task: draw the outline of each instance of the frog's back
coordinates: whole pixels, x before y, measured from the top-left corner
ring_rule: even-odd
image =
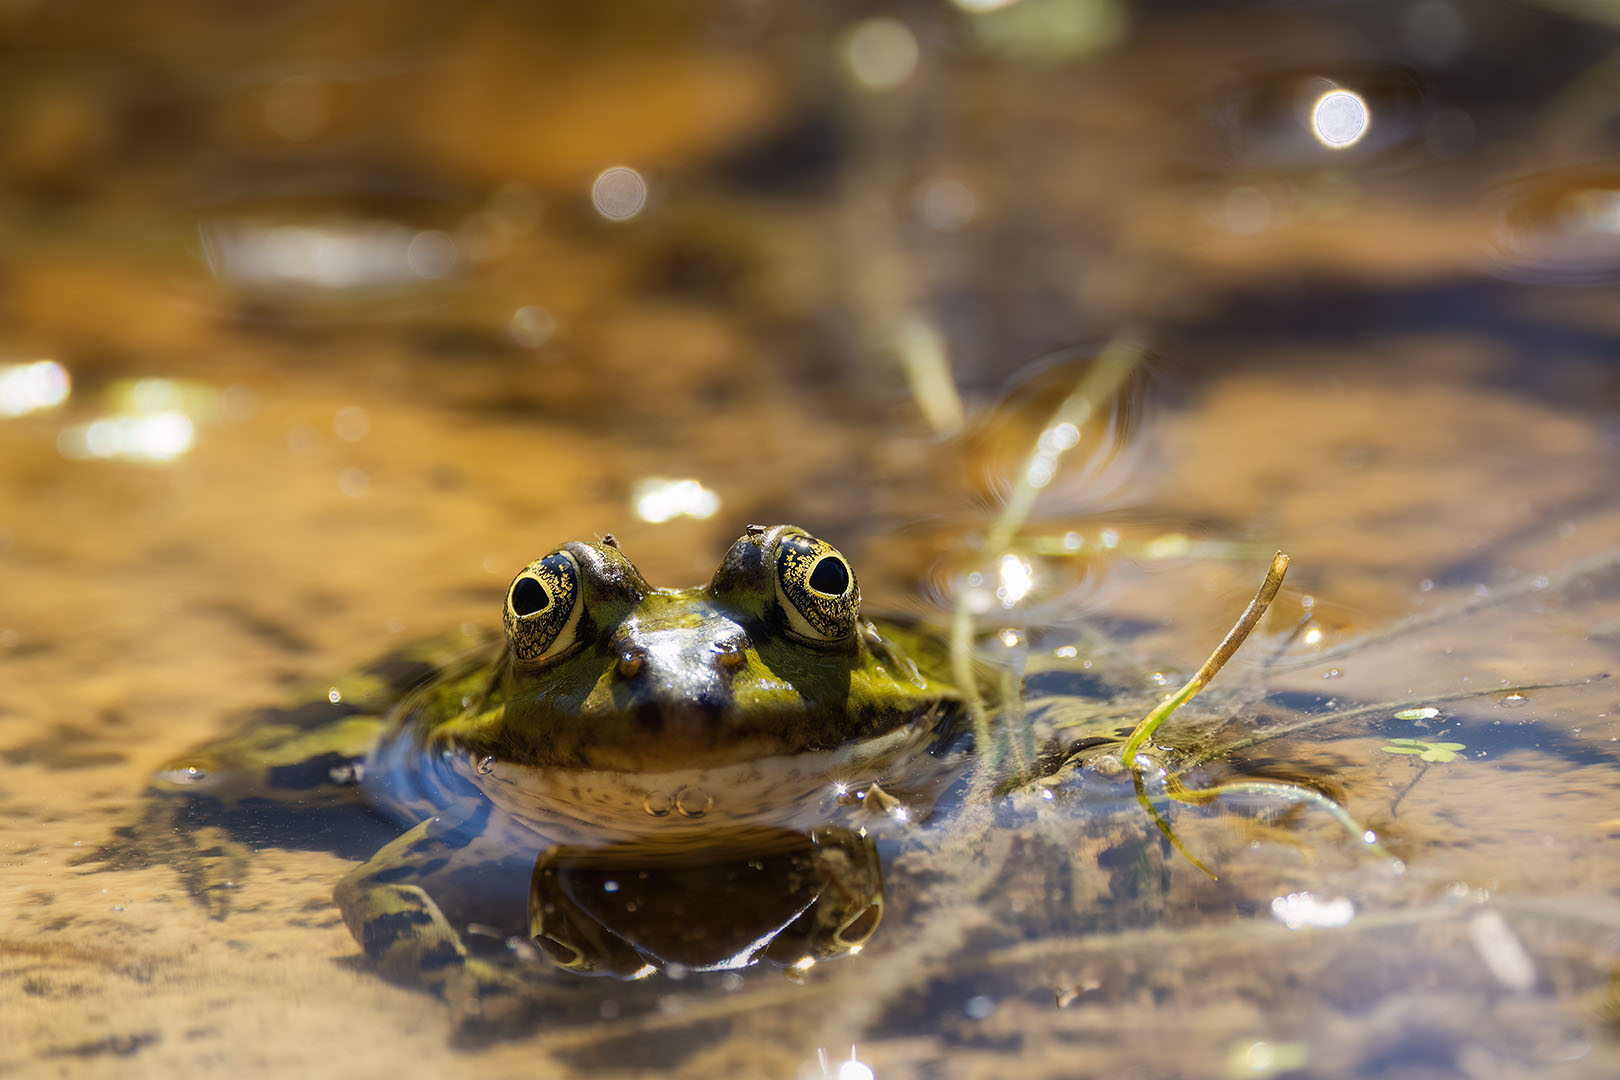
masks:
[[[464,630],[412,643],[346,676],[310,686],[289,705],[258,709],[238,718],[228,734],[169,761],[152,779],[153,792],[216,805],[225,811],[252,807],[312,810],[361,801],[368,758],[399,710],[432,700],[449,676],[486,662],[499,645],[489,632]]]

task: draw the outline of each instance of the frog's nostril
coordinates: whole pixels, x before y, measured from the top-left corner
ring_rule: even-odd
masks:
[[[639,649],[625,649],[620,655],[616,667],[617,674],[624,679],[632,679],[641,672],[645,664],[645,653]]]

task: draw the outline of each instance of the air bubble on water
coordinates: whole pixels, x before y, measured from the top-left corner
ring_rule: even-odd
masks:
[[[1332,668],[1322,674],[1322,678],[1328,680],[1336,679],[1341,677],[1343,673],[1340,668]]]
[[[1425,578],[1419,583],[1419,591],[1426,593],[1432,591],[1435,587],[1434,580]]]
[[[1521,693],[1515,692],[1507,695],[1499,699],[1498,703],[1501,707],[1508,708],[1516,708],[1521,707],[1529,701],[1528,697]]]
[[[328,694],[328,700],[333,704],[341,703],[342,697],[340,689],[336,687],[330,687]]]
[[[605,893],[614,893],[620,890],[620,885],[618,881],[614,880],[608,880],[603,883],[602,888]]]
[[[1432,707],[1422,707],[1404,709],[1394,714],[1395,719],[1410,721],[1434,719],[1439,716],[1439,709]]]
[[[496,759],[491,755],[486,755],[478,761],[476,768],[479,774],[484,775],[488,775],[494,771],[496,763]]]
[[[674,808],[674,801],[668,793],[662,792],[651,792],[646,795],[643,803],[645,812],[654,817],[663,817],[669,815]]]
[[[694,787],[685,787],[678,791],[674,800],[676,809],[685,817],[694,818],[703,816],[713,805],[713,798],[704,790]]]
[[[971,1019],[978,1020],[986,1019],[995,1012],[996,1002],[988,996],[976,995],[965,1002],[963,1008],[965,1015]]]

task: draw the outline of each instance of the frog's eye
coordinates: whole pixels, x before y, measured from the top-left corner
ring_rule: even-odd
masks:
[[[574,643],[583,604],[579,600],[579,570],[572,556],[561,551],[534,562],[515,578],[508,592],[504,617],[506,633],[514,656],[521,661],[539,661],[561,652]]]
[[[810,641],[841,641],[853,635],[858,620],[860,597],[858,585],[849,564],[837,550],[820,540],[803,534],[784,536],[779,543],[776,558],[776,586],[780,605],[794,634]]]

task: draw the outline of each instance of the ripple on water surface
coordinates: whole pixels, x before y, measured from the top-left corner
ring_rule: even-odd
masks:
[[[1486,199],[1491,249],[1490,269],[1500,276],[1517,281],[1562,285],[1593,285],[1620,282],[1620,161],[1545,172],[1514,180],[1494,190]]]

